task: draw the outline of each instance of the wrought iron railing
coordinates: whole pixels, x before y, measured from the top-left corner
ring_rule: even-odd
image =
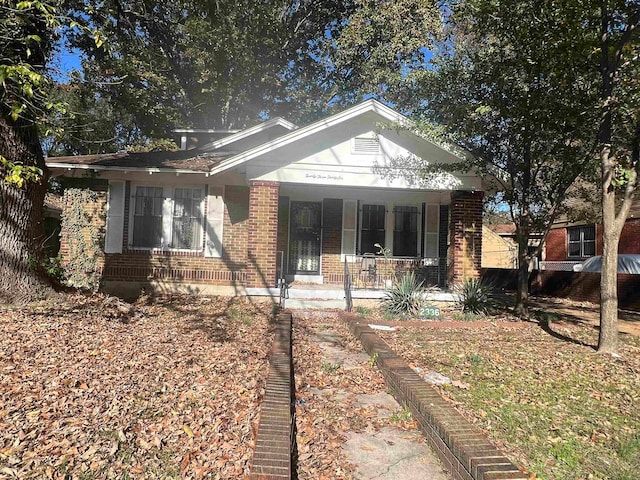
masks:
[[[417,278],[426,286],[445,286],[447,275],[447,258],[430,257],[426,258],[397,258],[367,255],[345,255],[344,262],[344,275],[351,277],[351,289],[382,289],[389,288],[395,280],[412,271],[416,273]]]
[[[288,297],[288,287],[285,276],[284,267],[284,251],[277,251],[278,260],[277,264],[278,266],[276,272],[277,286],[279,290],[279,304],[282,309],[286,308],[285,307],[286,300]]]

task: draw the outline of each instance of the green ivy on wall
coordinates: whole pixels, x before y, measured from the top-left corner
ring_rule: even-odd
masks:
[[[103,196],[99,193],[89,189],[68,188],[64,193],[64,208],[61,217],[61,244],[68,248],[68,254],[64,255],[63,264],[66,284],[72,287],[96,292],[100,285],[102,267],[104,263],[103,245],[104,241],[105,205]]]

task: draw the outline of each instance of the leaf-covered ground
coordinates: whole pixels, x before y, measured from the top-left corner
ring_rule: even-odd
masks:
[[[382,336],[399,353],[424,372],[435,371],[450,377],[457,386],[438,387],[445,396],[451,399],[466,417],[486,430],[494,442],[515,461],[527,468],[539,478],[628,480],[637,479],[640,468],[640,337],[622,334],[621,358],[595,354],[597,331],[592,325],[564,321],[556,315],[550,322],[535,323],[513,322],[456,323],[428,322],[403,326],[393,333],[382,332]]]
[[[88,297],[75,295],[54,303],[40,303],[18,309],[2,308],[0,314],[0,478],[150,478],[239,478],[247,473],[252,453],[259,403],[267,371],[267,354],[272,342],[271,304],[249,304],[240,300],[179,298],[138,306],[131,311],[122,304],[101,296]],[[123,309],[131,320],[123,323]]]
[[[339,320],[335,312],[307,312],[294,315],[293,347],[296,388],[296,415],[298,458],[298,475],[300,479],[324,480],[353,478],[355,466],[349,463],[342,448],[349,432],[374,432],[382,428],[391,426],[405,430],[415,430],[417,426],[407,411],[391,412],[389,416],[379,416],[375,405],[362,406],[357,400],[357,395],[372,395],[386,392],[387,388],[378,369],[372,366],[360,343],[352,336],[345,325]],[[341,350],[339,359],[327,360],[327,351],[323,352],[319,345],[326,337],[332,340]]]

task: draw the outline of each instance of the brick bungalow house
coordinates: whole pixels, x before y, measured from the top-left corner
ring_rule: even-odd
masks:
[[[483,182],[473,173],[435,175],[418,183],[408,181],[405,177],[384,175],[392,159],[412,155],[434,162],[458,162],[464,152],[426,140],[400,124],[409,124],[406,118],[376,100],[368,100],[342,112],[300,128],[280,117],[236,133],[229,132],[195,148],[175,152],[127,153],[49,158],[47,164],[53,175],[92,180],[84,183],[97,192],[96,205],[86,207],[104,227],[104,251],[99,272],[104,290],[130,296],[142,288],[230,295],[273,295],[280,276],[291,282],[342,285],[346,264],[354,276],[371,274],[375,263],[376,286],[386,286],[392,273],[411,269],[436,271],[434,283],[442,285],[478,275],[481,266]],[[183,148],[190,146],[187,136],[198,135],[198,130],[181,130]],[[73,255],[71,245],[61,245],[63,263]],[[376,244],[386,247],[386,257],[372,256],[380,250]]]

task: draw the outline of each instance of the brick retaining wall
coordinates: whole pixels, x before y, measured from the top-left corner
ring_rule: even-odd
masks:
[[[529,479],[528,475],[522,472],[492,444],[481,430],[473,426],[416,373],[409,366],[405,360],[399,356],[367,325],[359,322],[359,317],[341,312],[341,317],[355,337],[360,340],[365,350],[373,356],[377,353],[376,363],[398,402],[407,406],[418,423],[428,442],[455,480],[484,480]]]
[[[292,408],[292,389],[294,384],[292,377],[292,360],[291,339],[292,317],[291,313],[280,313],[276,319],[277,324],[275,337],[270,356],[268,377],[264,396],[260,409],[260,417],[254,454],[250,471],[250,478],[256,480],[279,480],[292,478],[292,454],[295,450],[295,421]]]

